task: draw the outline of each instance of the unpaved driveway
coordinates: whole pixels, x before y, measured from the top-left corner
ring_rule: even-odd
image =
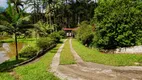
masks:
[[[59,65],[59,63],[59,59],[58,60],[57,58],[55,62],[55,59],[57,56],[55,55],[56,57],[54,57],[53,61],[51,65],[52,65],[51,67],[52,67],[51,71],[55,73],[54,74],[63,80],[91,80],[142,80],[142,67],[137,67],[133,66],[129,67],[118,67],[110,66],[99,64],[88,62],[84,62],[79,56],[73,48],[71,42],[71,38],[70,41],[70,48],[75,60],[76,60],[77,64],[69,65]],[[53,66],[53,64],[56,64],[56,69],[55,67],[54,69]],[[60,54],[61,53],[56,53],[58,54],[58,58],[59,58]],[[60,49],[61,51],[61,48]],[[57,65],[56,62],[57,64],[58,63]]]

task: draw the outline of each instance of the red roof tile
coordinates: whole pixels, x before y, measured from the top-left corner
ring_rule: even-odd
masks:
[[[64,31],[71,30],[77,30],[78,28],[79,27],[75,28],[63,28]]]

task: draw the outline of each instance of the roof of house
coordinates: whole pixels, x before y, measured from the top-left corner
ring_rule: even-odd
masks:
[[[64,31],[73,30],[77,30],[79,28],[77,27],[75,28],[63,28]]]

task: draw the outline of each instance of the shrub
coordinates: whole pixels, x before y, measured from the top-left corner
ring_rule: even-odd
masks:
[[[65,38],[66,36],[66,35],[65,31],[62,30],[58,32],[61,38]]]
[[[45,38],[41,38],[37,40],[37,43],[36,43],[39,48],[43,49],[47,48],[51,45],[55,43],[56,42],[52,41],[54,40],[49,37]]]
[[[36,47],[32,46],[29,46],[29,45],[25,47],[20,51],[20,54],[19,52],[20,57],[30,58],[36,56],[37,54],[38,49]]]
[[[85,21],[83,22],[79,25],[79,29],[78,29],[76,34],[76,38],[82,42],[82,44],[89,46],[92,42],[94,36],[93,33],[92,26],[90,26],[88,22]]]
[[[53,41],[57,43],[60,42],[60,38],[61,38],[58,32],[54,32],[48,36],[52,39],[53,39]]]

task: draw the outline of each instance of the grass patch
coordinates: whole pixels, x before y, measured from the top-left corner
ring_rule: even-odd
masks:
[[[13,58],[1,64],[0,65],[0,80],[15,80],[15,78],[14,77],[10,75],[9,71],[11,71],[11,69],[15,68],[11,66],[15,65],[16,65],[16,64],[24,61],[24,59],[20,59],[17,61],[16,62],[15,58]]]
[[[37,62],[23,66],[18,67],[13,70],[16,72],[19,76],[20,74],[20,80],[60,80],[58,78],[53,75],[53,73],[50,73],[48,70],[50,69],[50,65],[52,61],[53,56],[54,56],[61,44],[58,44],[56,47],[49,51],[43,56],[41,57],[43,58],[39,58],[41,59],[37,61]]]
[[[0,80],[15,80],[14,77],[10,76],[10,74],[6,72],[2,72],[1,74],[0,72]]]
[[[36,38],[22,38],[18,39],[18,42],[25,42],[36,41]],[[0,43],[10,43],[15,41],[14,38],[7,38],[9,39],[0,40]]]
[[[13,66],[26,60],[26,58],[20,58],[19,60],[15,60],[15,58],[13,58],[9,60],[4,62],[5,63],[0,64],[0,72],[4,72],[8,71],[13,68]]]
[[[69,40],[68,39],[65,43],[65,44],[60,56],[60,64],[63,64],[61,65],[66,64],[72,64],[76,63],[72,54],[70,50]]]
[[[83,60],[89,62],[93,62],[103,64],[117,66],[141,66],[142,60],[142,55],[140,54],[104,54],[95,49],[90,49],[86,47],[76,40],[74,38],[72,41],[73,47],[79,55]],[[141,63],[137,65],[135,63]]]

